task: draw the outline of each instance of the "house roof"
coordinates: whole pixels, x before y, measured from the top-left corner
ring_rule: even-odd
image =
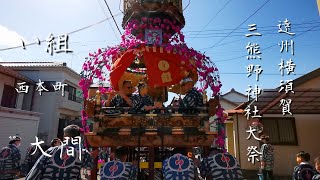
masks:
[[[22,69],[37,68],[45,68],[58,67],[65,68],[72,73],[78,76],[81,76],[77,72],[70,68],[69,68],[65,62],[0,62],[0,65],[13,68],[14,69],[18,70]]]
[[[233,87],[230,91],[222,95],[223,96],[225,96],[231,93],[235,93],[239,95],[247,98],[247,96],[237,91],[236,91]]]
[[[237,110],[233,109],[234,110],[227,110],[225,111],[229,114],[241,114],[245,111],[241,110]]]
[[[25,81],[30,83],[34,83],[34,81],[24,76],[8,67],[3,67],[5,66],[0,65],[0,73],[2,73],[9,76]]]
[[[258,101],[250,101],[242,104],[235,108],[237,110],[241,109],[245,109],[248,105],[252,105],[257,106],[260,115],[265,114],[282,114],[282,107],[280,107],[280,99],[291,99],[292,101],[290,108],[290,112],[293,114],[320,114],[320,88],[313,88],[297,87],[300,85],[308,81],[320,76],[320,68],[319,68],[309,73],[294,80],[293,81],[294,86],[298,88],[293,89],[294,93],[289,92],[287,93],[283,92],[279,93],[280,87],[273,89],[268,89],[264,90],[262,94],[258,97]]]
[[[293,82],[295,86],[298,86],[310,80],[320,76],[320,68],[316,69],[308,73],[307,74],[300,77],[294,80]]]

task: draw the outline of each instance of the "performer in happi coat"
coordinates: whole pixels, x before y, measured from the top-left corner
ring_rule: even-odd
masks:
[[[179,112],[182,113],[187,113],[198,112],[196,108],[199,107],[203,106],[203,95],[195,88],[193,84],[193,80],[190,78],[185,78],[180,82],[181,86],[182,89],[186,92],[185,96],[179,103]]]
[[[100,170],[100,172],[101,180],[137,180],[137,167],[128,162],[127,161],[126,163],[128,151],[127,153],[127,148],[123,147],[117,147],[114,153],[114,160],[107,162]]]
[[[317,172],[316,173],[313,177],[312,180],[320,180],[320,156],[319,156],[317,157],[316,157],[314,161],[315,165],[315,168]]]
[[[62,143],[60,139],[58,138],[54,138],[51,142],[51,147],[60,146]]]
[[[81,180],[80,174],[81,168],[91,169],[93,164],[93,158],[88,150],[82,149],[80,134],[80,130],[79,126],[75,125],[68,125],[64,130],[64,135],[65,141],[61,146],[57,146],[49,148],[38,160],[33,167],[26,177],[26,180]]]
[[[225,179],[232,180],[243,180],[243,176],[239,165],[237,160],[230,154],[221,152],[217,147],[216,149],[215,147],[210,149],[210,151],[209,156],[203,159],[200,164],[200,173],[202,177],[207,179],[208,180],[227,180]]]
[[[28,147],[27,151],[23,165],[24,165],[22,169],[23,169],[23,172],[25,175],[28,174],[31,169],[39,158],[40,156],[41,158],[42,153],[37,146],[33,145],[29,147]],[[40,146],[45,152],[48,148],[45,145],[41,144]]]
[[[163,106],[154,103],[154,102],[151,96],[148,95],[148,85],[144,82],[140,82],[138,85],[138,94],[135,94],[133,97],[133,101],[132,112],[137,113],[147,113],[151,110],[153,110],[157,108],[161,108]]]
[[[14,179],[16,175],[20,175],[21,168],[20,163],[21,157],[20,150],[17,148],[19,147],[21,142],[21,138],[17,136],[13,136],[10,141],[8,145],[0,150],[0,180],[12,180]]]
[[[134,89],[131,81],[125,80],[127,81],[123,81],[121,91],[117,92],[111,92],[108,97],[108,98],[105,103],[105,106],[108,107],[131,107],[132,105],[132,97],[133,89]]]
[[[184,148],[175,148],[174,151],[174,155],[170,157],[163,162],[162,169],[163,176],[165,180],[182,180],[184,179],[189,180],[193,180],[197,178],[196,173],[196,169],[194,163],[192,159],[188,158],[187,154],[187,150]]]
[[[300,151],[296,156],[296,160],[298,164],[298,166],[294,167],[293,178],[291,179],[296,180],[311,180],[312,178],[316,173],[316,171],[314,167],[310,164],[309,165],[310,158],[310,154],[303,151]]]

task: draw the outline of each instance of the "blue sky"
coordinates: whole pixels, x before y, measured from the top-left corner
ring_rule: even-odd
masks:
[[[214,48],[206,49],[206,55],[210,57],[220,70],[220,74],[223,85],[221,93],[227,93],[232,87],[244,94],[249,84],[253,86],[256,84],[266,89],[278,87],[280,80],[294,79],[315,69],[320,67],[319,53],[320,45],[320,18],[317,7],[316,0],[230,0],[203,0],[195,1],[191,0],[190,5],[185,9],[184,14],[186,21],[186,25],[183,30],[188,46],[204,52],[204,49],[217,44]],[[110,16],[107,8],[103,0],[32,0],[24,1],[12,0],[2,2],[0,8],[1,15],[0,20],[0,49],[19,45],[21,37],[28,43],[36,42],[35,37],[45,41],[50,33],[57,36],[91,25]],[[0,51],[0,61],[63,61],[78,72],[80,72],[82,64],[88,53],[104,47],[120,44],[120,36],[112,19],[70,35],[69,40],[69,47],[74,52],[70,54],[57,54],[49,55],[46,51],[46,43],[26,47],[26,51],[20,48],[10,50]],[[295,75],[281,77],[278,70],[281,57],[286,61],[291,58],[296,65]],[[259,43],[260,47],[262,60],[246,60],[247,54],[246,46],[248,42]],[[107,0],[118,24],[121,28],[122,16],[122,2],[118,0]],[[263,72],[258,83],[253,76],[247,78],[245,66],[250,64],[261,65]],[[283,40],[289,40],[293,38],[295,45],[295,55],[293,56],[289,53],[280,53],[280,46],[276,45]],[[298,37],[277,33],[279,21],[283,21],[287,18],[292,23],[291,30]],[[249,24],[257,24],[257,31],[263,36],[245,38]],[[256,14],[252,15],[262,4],[266,4]],[[219,14],[214,16],[227,2],[228,4]],[[227,35],[242,23],[244,23],[226,38]],[[184,7],[188,4],[189,0],[183,0]],[[271,48],[263,49],[275,45]],[[249,17],[251,18],[244,22]]]

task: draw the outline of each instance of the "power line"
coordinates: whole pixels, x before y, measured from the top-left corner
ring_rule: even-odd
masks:
[[[114,17],[108,4],[106,0],[104,0],[104,1],[107,6],[109,11],[116,26],[121,36],[122,34],[119,27],[118,28],[118,24],[116,22]]]
[[[206,36],[196,37],[199,38],[210,38],[221,37],[225,37],[221,35],[210,35],[212,36],[208,35],[210,36]],[[245,37],[242,33],[242,35],[238,34],[236,35],[232,35],[228,37],[243,37],[241,36]],[[280,34],[277,32],[273,32],[275,33],[265,33],[262,35],[269,35]],[[315,32],[320,31],[320,29],[315,29],[317,30],[310,30]],[[191,36],[189,36],[185,36],[191,38],[196,38]],[[305,32],[303,31],[293,31],[296,32]]]
[[[219,41],[213,45],[206,49],[210,49],[214,47],[224,40],[231,34],[240,27],[248,20],[253,16],[267,4],[270,0],[268,0],[261,6],[252,14],[239,25],[229,33],[228,34],[228,35],[224,37]]]
[[[198,35],[209,35],[222,34],[226,34],[230,33],[225,30],[218,30],[220,31],[216,31],[214,32],[212,31],[208,32],[196,33],[191,32],[189,33],[184,33],[185,37],[187,34],[188,36],[195,35],[193,36]],[[320,24],[320,22],[316,22],[318,23],[313,23],[307,26],[301,27],[292,28],[292,25],[291,27],[292,31],[303,30],[307,29],[314,26],[316,24]],[[258,32],[262,34],[268,32],[275,32],[276,30],[276,33],[279,29],[274,28],[272,29],[268,29],[260,30],[260,27]],[[240,30],[239,28],[239,31],[235,31],[231,34],[241,34],[248,33],[248,30],[244,31],[246,30]]]
[[[73,34],[81,31],[92,27],[102,23],[106,21],[112,17],[110,17],[105,19],[104,19],[95,23],[84,27],[70,32],[68,33],[65,34],[69,34],[67,35],[72,34]],[[2,51],[14,49],[21,48],[21,46],[14,46],[16,47],[12,47],[0,49],[0,51]],[[25,47],[34,45],[38,44],[38,42],[34,42],[34,43],[25,44]],[[122,15],[122,13],[119,13],[114,16],[117,16]],[[46,41],[47,40],[44,40],[40,41],[40,43],[42,43]],[[58,37],[53,37],[56,38]]]
[[[183,12],[185,11],[190,4],[190,0],[189,1],[189,2],[185,8],[184,7]]]
[[[108,19],[108,21],[113,32],[118,41],[119,41],[119,39],[110,21]],[[96,1],[98,2],[101,9],[106,17],[107,17],[107,15],[104,10],[99,0]]]
[[[121,8],[121,1],[123,0],[120,0],[119,3],[119,9],[122,13],[123,14],[125,13],[121,10],[120,6]]]
[[[235,53],[239,53],[244,52],[243,48],[242,50],[232,50],[224,49],[222,50],[217,50],[217,51],[213,53],[213,52],[208,53],[206,54],[219,55],[221,53],[226,54]],[[300,46],[307,47],[315,47],[319,48],[320,47],[320,43],[299,43]]]
[[[308,32],[313,30],[314,29],[320,26],[320,24],[318,25],[313,27],[293,37],[292,39],[294,39]],[[216,62],[222,62],[235,60],[241,58],[248,56],[246,55],[242,55],[244,56],[234,57],[236,58],[231,58],[223,60],[215,61]],[[262,49],[264,51],[272,48],[273,47],[277,46],[279,44],[275,44],[273,45],[272,45],[266,48]]]
[[[232,41],[217,45],[214,47],[218,47],[230,44],[236,42],[242,41],[244,39],[242,38],[240,39],[239,39]],[[301,23],[297,23],[300,24],[310,24],[315,23],[314,21],[316,21],[316,19],[314,20],[312,20]],[[208,47],[200,49],[199,48],[200,51],[208,49]],[[320,22],[317,22],[316,23],[318,26],[319,24],[317,23],[320,23]],[[314,29],[313,27],[315,26],[310,27],[313,29]],[[272,26],[267,26],[270,27]],[[246,29],[248,28],[243,28]],[[228,29],[231,30],[233,29]],[[273,25],[272,27],[274,27]]]
[[[230,0],[215,14],[209,21],[200,31],[201,32],[198,32],[195,36],[195,37],[194,37],[189,41],[191,41],[200,34],[212,21],[215,17],[217,17],[218,14],[232,1]]]
[[[223,46],[229,44],[236,42],[244,40],[242,39],[243,38],[232,41],[221,44],[220,44],[215,47],[217,47]],[[203,48],[201,49],[198,50],[201,51],[206,49],[208,48]]]
[[[291,23],[291,25],[292,27],[299,26],[297,27],[306,25],[311,24],[315,24],[320,23],[320,21],[319,20],[315,22],[314,20],[312,21],[310,21],[302,23]],[[216,29],[200,30],[184,31],[184,33],[190,32],[194,32],[205,31],[203,32],[210,31],[219,31],[234,30],[233,28],[226,28],[224,29]],[[261,29],[267,29],[276,27],[278,26],[270,25],[268,26],[256,26],[258,30]],[[238,28],[239,30],[243,29],[244,30],[248,30],[248,28]]]

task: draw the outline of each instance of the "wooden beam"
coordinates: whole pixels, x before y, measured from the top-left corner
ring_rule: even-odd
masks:
[[[217,133],[206,132],[206,134],[196,135],[187,134],[177,135],[164,135],[163,144],[166,147],[193,147],[201,145],[204,146],[210,146],[217,135]],[[94,133],[85,133],[88,144],[92,147],[115,147],[119,146],[138,147],[138,136],[128,135],[119,135],[101,136]],[[159,135],[145,135],[145,134],[141,136],[141,142],[144,146],[157,147],[161,147],[162,143],[161,139]]]

